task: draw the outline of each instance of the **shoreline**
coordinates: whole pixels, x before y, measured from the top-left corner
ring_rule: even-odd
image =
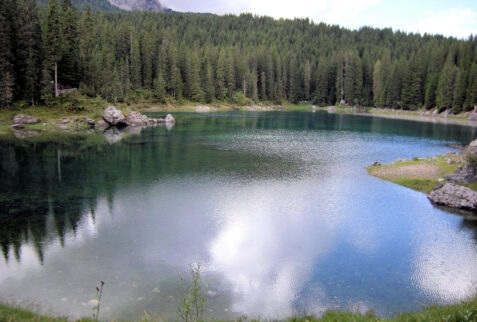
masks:
[[[416,312],[404,312],[389,318],[381,318],[372,310],[362,313],[354,311],[336,310],[328,310],[324,312],[322,316],[309,315],[305,313],[300,316],[292,316],[280,321],[295,322],[306,322],[351,321],[375,322],[378,321],[400,322],[409,321],[474,321],[477,316],[477,295],[466,300],[458,302],[457,304],[441,305],[430,305]],[[19,321],[23,320],[34,321],[83,321],[87,322],[96,320],[93,318],[86,317],[79,319],[72,319],[65,317],[58,317],[36,313],[31,310],[6,303],[0,303],[0,321]],[[144,316],[140,317],[135,321],[154,321],[147,312]],[[248,317],[241,317],[230,321],[248,321]],[[204,318],[203,321],[216,321],[216,320]],[[122,321],[116,319],[113,321]]]
[[[352,115],[432,123],[458,125],[477,128],[477,121],[471,121],[466,118],[469,113],[446,117],[439,115],[423,115],[424,111],[411,111],[380,109],[373,108],[368,112],[356,112],[355,108],[347,106],[319,107],[314,109],[312,103],[288,104],[283,105],[261,104],[238,106],[231,104],[180,104],[176,105],[170,104],[146,104],[133,105],[121,104],[115,106],[126,114],[131,112],[152,113],[193,113],[202,114],[218,112],[302,112],[312,113],[317,112],[326,112],[330,114]],[[102,114],[105,107],[112,104],[100,99],[88,99],[80,109],[70,110],[66,107],[68,103],[63,103],[61,107],[56,106],[52,107],[38,106],[14,110],[6,110],[0,111],[0,138],[11,136],[22,139],[47,133],[84,134],[93,133],[102,129],[93,126],[102,120]],[[38,119],[37,123],[16,125],[13,121],[14,115],[23,114]]]

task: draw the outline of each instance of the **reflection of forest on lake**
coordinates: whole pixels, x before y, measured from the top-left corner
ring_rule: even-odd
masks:
[[[288,290],[284,296],[315,298],[319,294],[315,281],[320,281],[322,287],[339,298],[359,297],[364,288],[358,278],[372,278],[375,271],[354,273],[345,263],[346,259],[358,267],[365,264],[374,267],[380,256],[391,263],[402,257],[391,258],[384,252],[366,262],[354,248],[349,248],[341,238],[355,238],[356,247],[372,252],[387,236],[400,236],[401,230],[417,231],[414,239],[433,231],[426,220],[437,224],[435,231],[456,233],[461,230],[471,234],[475,242],[477,235],[477,223],[470,218],[450,217],[448,226],[444,211],[429,206],[424,195],[367,176],[363,168],[374,161],[390,162],[400,157],[431,156],[449,150],[448,143],[466,145],[476,134],[476,128],[469,127],[326,113],[219,113],[203,115],[178,114],[175,128],[157,127],[144,128],[139,134],[127,136],[112,145],[102,134],[36,137],[24,140],[4,139],[0,142],[0,242],[5,262],[22,264],[22,247],[27,244],[34,250],[39,263],[47,264],[47,246],[57,240],[62,248],[71,247],[72,254],[77,251],[66,242],[79,234],[85,221],[95,224],[99,209],[109,208],[110,217],[104,227],[123,221],[128,223],[137,215],[136,223],[142,227],[121,228],[115,232],[103,232],[102,243],[110,238],[112,245],[124,235],[128,242],[144,238],[138,248],[150,249],[149,239],[161,242],[162,259],[174,272],[174,250],[197,249],[201,253],[209,253],[210,264],[222,268],[221,276],[231,276],[242,271],[258,278],[250,267],[257,258],[277,257],[269,263],[257,264],[272,269],[275,263],[290,261],[290,274],[300,275],[304,280],[298,295]],[[286,248],[283,254],[268,244],[263,245],[263,254],[252,254],[231,260],[222,247],[237,247],[232,236],[239,234],[254,241],[262,234],[268,238],[284,238],[274,242]],[[394,283],[396,278],[408,278],[414,246],[407,240],[396,246],[396,252],[409,260],[397,264],[395,275],[371,283]],[[418,210],[427,213],[416,223],[405,217],[402,228],[383,212],[383,203],[389,203],[391,211],[411,217],[415,202]],[[255,296],[236,304],[245,313],[256,314],[266,293],[255,292]],[[422,298],[404,287],[388,300],[400,295],[406,308]],[[366,242],[362,228],[371,224],[383,225],[383,231],[373,232],[375,236]],[[124,255],[114,255],[110,260],[118,266],[136,245],[117,247]],[[351,288],[345,289],[334,285],[348,269]],[[370,295],[370,299],[383,307],[388,304],[386,296]],[[345,218],[352,223],[341,231],[335,222]],[[396,312],[403,308],[397,302],[381,312]],[[461,241],[463,253],[473,252],[466,239]],[[283,306],[286,297],[270,306],[270,312]],[[387,189],[396,195],[372,197]],[[240,289],[245,286],[230,278],[231,286]],[[419,268],[434,274],[436,270],[425,267],[418,260]],[[182,212],[197,209],[197,218]],[[276,281],[267,275],[262,286]],[[434,254],[434,249],[426,248],[420,254]],[[194,246],[175,245],[189,240]],[[300,302],[294,309],[310,308]],[[424,238],[418,245],[428,244],[429,240]],[[325,227],[317,235],[315,227]],[[152,209],[140,208],[142,202]],[[130,275],[134,266],[124,270]],[[454,291],[459,297],[463,291],[459,289]],[[307,263],[308,267],[300,267],[299,262]],[[181,231],[190,236],[181,238]],[[286,245],[296,243],[296,249]]]
[[[420,123],[408,121],[335,114],[287,113],[257,113],[251,116],[244,113],[231,113],[208,117],[186,115],[182,116],[179,127],[170,131],[163,127],[143,129],[139,135],[127,138],[116,144],[108,144],[101,135],[55,137],[51,143],[40,139],[2,141],[0,147],[2,158],[0,172],[3,181],[0,190],[0,242],[4,257],[8,260],[11,248],[14,257],[20,260],[20,246],[25,241],[31,241],[37,250],[39,259],[42,260],[42,246],[45,241],[48,214],[52,217],[58,238],[62,240],[68,230],[75,231],[78,222],[84,213],[89,213],[93,218],[97,198],[104,195],[111,203],[117,186],[158,180],[161,176],[201,171],[240,172],[240,162],[245,158],[242,154],[226,158],[231,162],[224,163],[217,154],[224,153],[206,145],[200,146],[200,136],[211,133],[258,129],[333,130],[373,132],[451,140],[455,140],[462,144],[459,140],[476,136],[476,128],[434,123]],[[253,158],[256,167],[253,172],[273,176],[273,170],[284,172],[281,168],[266,166],[270,162],[280,162],[276,159],[249,157]],[[192,136],[194,141],[187,144]]]

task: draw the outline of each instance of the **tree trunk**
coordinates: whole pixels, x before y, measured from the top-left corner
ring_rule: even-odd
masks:
[[[58,90],[57,73],[57,64],[55,61],[54,77],[54,82],[55,98],[59,97],[58,96]]]

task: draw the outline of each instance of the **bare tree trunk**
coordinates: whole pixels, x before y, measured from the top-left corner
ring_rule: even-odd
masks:
[[[246,81],[244,78],[243,83],[243,95],[246,96]]]
[[[55,98],[59,97],[58,96],[58,90],[57,73],[57,64],[55,61],[54,77],[54,82],[55,94]]]

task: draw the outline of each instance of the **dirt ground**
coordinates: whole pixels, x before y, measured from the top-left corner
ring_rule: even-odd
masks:
[[[439,167],[435,165],[431,164],[420,164],[416,165],[406,165],[391,167],[387,167],[372,169],[370,170],[370,174],[378,177],[395,178],[407,177],[408,178],[420,178],[435,179],[439,178],[441,172]]]

